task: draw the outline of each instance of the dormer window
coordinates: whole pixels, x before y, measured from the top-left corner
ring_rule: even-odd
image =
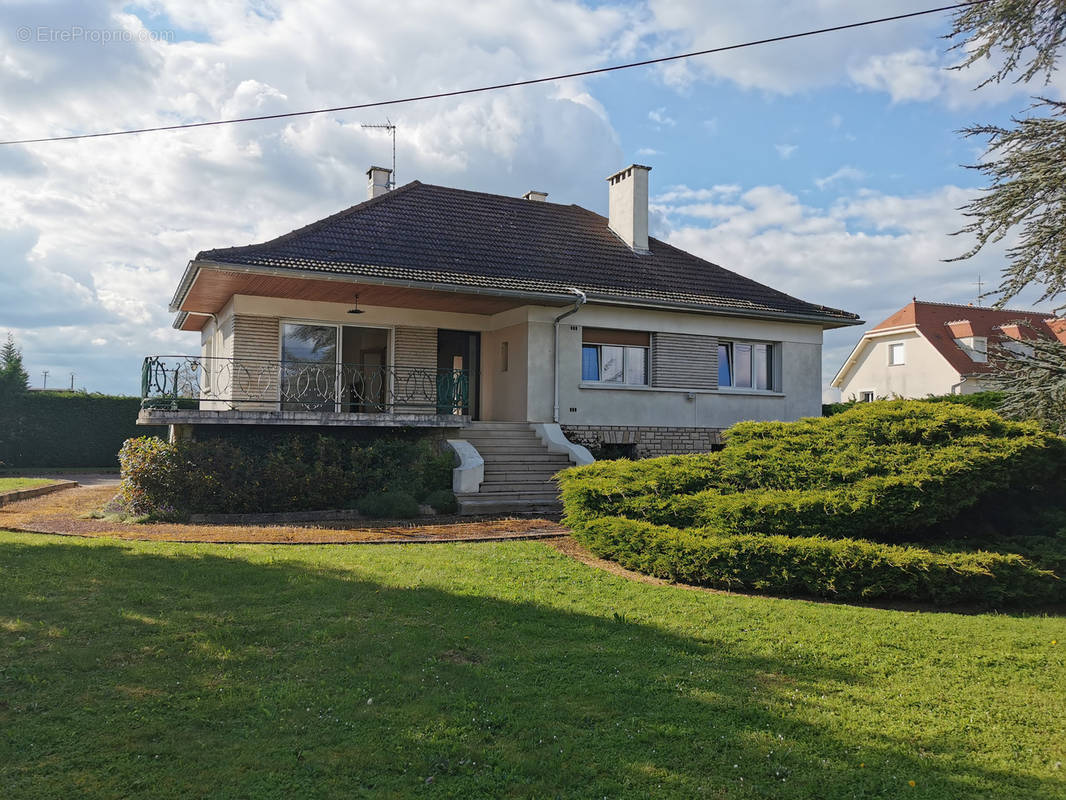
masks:
[[[987,363],[987,337],[983,336],[968,336],[955,339],[956,344],[976,363]]]

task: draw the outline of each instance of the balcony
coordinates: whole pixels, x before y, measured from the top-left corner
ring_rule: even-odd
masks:
[[[332,363],[226,358],[177,355],[146,356],[142,365],[140,424],[242,424],[408,426],[451,427],[463,426],[470,420],[470,376],[466,370],[390,366],[378,364]]]

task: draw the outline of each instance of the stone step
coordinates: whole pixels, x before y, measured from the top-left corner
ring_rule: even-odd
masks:
[[[492,481],[487,480],[481,483],[479,495],[515,492],[519,493],[540,492],[549,493],[558,496],[559,490],[555,484],[549,481]]]
[[[491,497],[495,499],[519,499],[544,500],[558,502],[559,496],[558,490],[553,487],[532,487],[528,489],[515,490],[485,491],[486,487],[483,483],[481,489],[477,494],[467,494],[457,495],[457,497],[471,498],[476,497]]]
[[[479,422],[473,422],[461,429],[463,432],[474,431],[492,431],[519,430],[533,432],[529,423],[519,422]]]
[[[560,461],[548,456],[525,459],[497,458],[491,456],[485,459],[485,471],[504,471],[508,470],[521,471],[560,471],[571,466],[568,460]]]
[[[509,482],[516,483],[524,483],[533,482],[546,484],[551,482],[554,486],[554,479],[557,472],[551,471],[495,471],[485,470],[484,482],[489,483]]]
[[[537,501],[526,501],[504,500],[481,498],[475,494],[459,501],[459,514],[464,516],[490,514],[532,514],[555,515],[562,513],[562,506],[557,503],[548,503]]]

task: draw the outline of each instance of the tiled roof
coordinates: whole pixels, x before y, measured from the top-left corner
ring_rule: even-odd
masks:
[[[870,332],[905,326],[915,326],[919,331],[961,375],[991,372],[993,368],[991,364],[976,362],[955,342],[955,333],[987,338],[993,341],[1004,339],[1001,327],[1020,322],[1026,330],[1034,330],[1042,335],[1057,336],[1054,315],[1031,311],[987,308],[965,305],[919,301],[915,300],[872,328]]]
[[[395,190],[262,244],[202,251],[196,260],[240,265],[323,272],[461,286],[515,289],[532,292],[565,293],[570,286],[586,292],[590,299],[633,299],[772,316],[777,314],[811,317],[833,324],[856,324],[859,317],[846,311],[805,302],[652,238],[647,254],[636,254],[608,229],[607,219],[584,208],[429,185],[415,181]]]

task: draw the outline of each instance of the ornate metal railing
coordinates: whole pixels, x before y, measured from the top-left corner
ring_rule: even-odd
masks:
[[[142,367],[141,395],[143,408],[219,410],[235,409],[353,413],[404,413],[469,414],[469,375],[467,370],[443,370],[346,363],[337,364],[171,355],[145,357]]]

